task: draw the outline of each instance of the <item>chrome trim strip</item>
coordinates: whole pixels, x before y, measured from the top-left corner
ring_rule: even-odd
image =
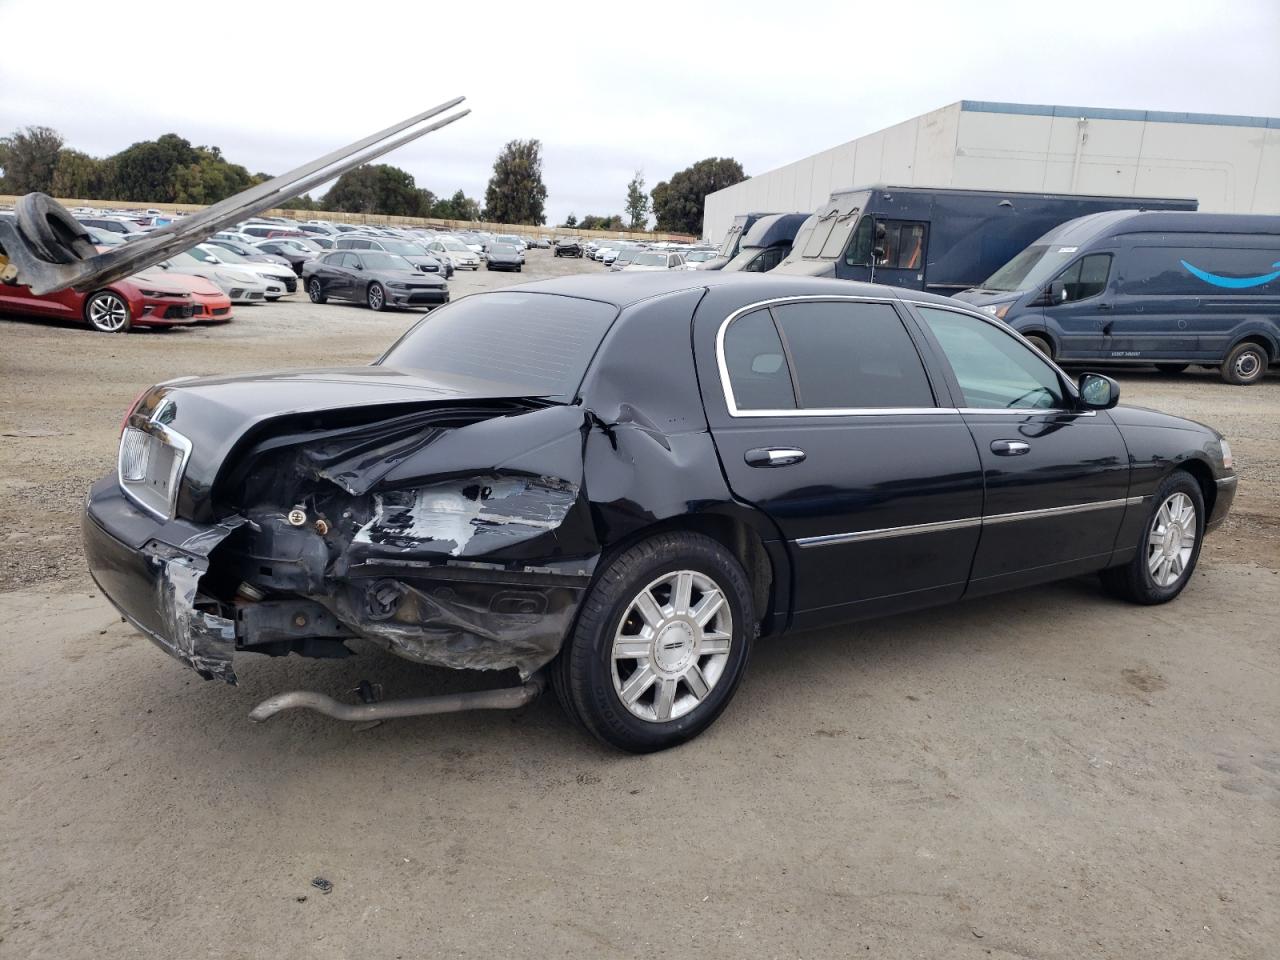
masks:
[[[1089,503],[993,515],[989,517],[975,517],[944,521],[802,538],[792,541],[800,548],[843,544],[946,531],[996,524],[1120,508],[1141,504],[1147,499],[1144,495]]]
[[[1226,486],[1234,484],[1238,481],[1238,475],[1231,475],[1231,476],[1220,478],[1215,481],[1218,486]]]

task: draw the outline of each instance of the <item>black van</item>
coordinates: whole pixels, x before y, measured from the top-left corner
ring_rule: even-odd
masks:
[[[1241,385],[1256,383],[1280,356],[1280,216],[1117,211],[1079,218],[1050,231],[977,286],[957,297],[1012,325],[1051,357],[1063,362],[1152,363],[1166,372],[1179,372],[1192,363],[1220,367],[1224,381]]]
[[[802,227],[789,254],[773,272],[822,276],[880,283],[949,295],[976,286],[1025,247],[1057,225],[1089,214],[1116,209],[1196,210],[1195,199],[1141,198],[878,185],[836,192]]]
[[[749,229],[760,219],[776,215],[775,213],[761,212],[753,212],[737,215],[728,229],[717,251],[716,257],[699,265],[699,270],[721,270],[738,254],[742,240]]]
[[[798,231],[809,218],[809,214],[799,213],[766,215],[755,222],[741,238],[739,252],[723,269],[728,272],[767,272],[775,267],[789,254]]]

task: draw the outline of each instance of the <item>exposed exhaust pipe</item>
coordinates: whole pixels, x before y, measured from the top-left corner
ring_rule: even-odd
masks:
[[[393,700],[359,704],[347,704],[315,691],[291,691],[271,696],[260,703],[248,714],[251,721],[260,723],[283,711],[294,709],[310,709],[339,720],[357,722],[475,710],[517,709],[530,703],[542,693],[546,682],[539,672],[521,686],[492,690]]]

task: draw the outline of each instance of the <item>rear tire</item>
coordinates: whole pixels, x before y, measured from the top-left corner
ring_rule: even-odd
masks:
[[[575,627],[550,671],[553,686],[568,716],[603,742],[628,752],[645,753],[673,747],[698,735],[715,721],[732,697],[746,668],[757,627],[747,576],[733,555],[715,540],[695,533],[663,533],[641,542],[610,560],[584,598]]]
[[[1184,363],[1158,363],[1154,365],[1158,371],[1165,374],[1174,375],[1182,373],[1188,368],[1190,364]]]
[[[369,308],[376,312],[380,312],[384,310],[386,306],[386,296],[385,291],[381,284],[375,281],[369,285],[366,298]]]
[[[1036,334],[1027,334],[1025,337],[1029,343],[1045,356],[1053,359],[1053,351],[1051,342],[1043,336]]]
[[[308,284],[308,294],[311,302],[318,304],[323,304],[327,302],[327,296],[324,292],[322,282],[317,278],[313,277]]]
[[[1267,350],[1258,343],[1252,342],[1239,343],[1229,351],[1222,364],[1220,374],[1225,382],[1235,385],[1251,385],[1259,381],[1265,376],[1268,364]]]
[[[1147,518],[1142,528],[1136,554],[1129,563],[1102,571],[1100,575],[1105,588],[1113,595],[1133,603],[1148,605],[1165,603],[1173,599],[1185,588],[1196,568],[1204,534],[1205,518],[1203,494],[1197,481],[1185,471],[1176,470],[1162,482],[1152,499]]]
[[[131,312],[127,301],[119,294],[110,290],[103,290],[95,293],[86,300],[84,307],[84,317],[95,330],[106,333],[123,333],[130,329],[132,322]]]

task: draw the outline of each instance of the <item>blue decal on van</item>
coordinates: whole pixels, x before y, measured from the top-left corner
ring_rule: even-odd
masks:
[[[1230,289],[1244,289],[1264,285],[1280,277],[1280,270],[1267,274],[1251,277],[1224,277],[1200,269],[1185,260],[1180,260],[1181,265],[1195,276],[1204,281],[1213,285]],[[1280,267],[1280,261],[1272,264],[1273,267]]]

